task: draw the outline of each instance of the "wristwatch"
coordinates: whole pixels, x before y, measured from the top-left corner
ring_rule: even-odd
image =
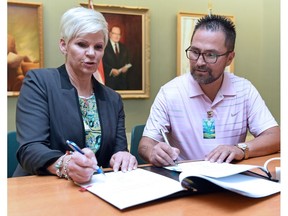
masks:
[[[248,159],[249,155],[249,148],[247,144],[245,143],[239,143],[235,145],[237,147],[243,151],[244,153],[244,158],[242,159]]]

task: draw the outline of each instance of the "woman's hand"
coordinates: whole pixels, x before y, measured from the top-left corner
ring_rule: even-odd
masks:
[[[121,169],[122,172],[130,171],[137,168],[138,164],[137,160],[136,160],[135,156],[134,156],[128,152],[124,151],[119,151],[121,152],[118,152],[113,155],[112,156],[110,160],[110,165],[113,169],[115,172]]]
[[[95,155],[91,149],[87,148],[81,149],[84,153],[84,155],[78,152],[73,152],[72,154],[64,155],[58,159],[55,163],[48,167],[48,169],[51,173],[55,173],[56,174],[60,177],[64,177],[68,179],[72,179],[74,181],[78,183],[84,183],[89,182],[95,171],[97,167],[97,161]],[[57,170],[61,172],[60,173],[56,173],[57,169],[55,165],[58,164],[61,160],[63,161],[60,163],[61,167]]]
[[[71,156],[71,159],[67,165],[67,173],[70,178],[74,181],[78,183],[84,183],[90,181],[91,178],[97,167],[97,161],[95,155],[92,150],[89,149],[89,148],[85,148],[81,150],[84,152],[84,155],[75,151]],[[65,156],[67,161],[69,156]],[[65,165],[65,157],[64,159],[64,167]]]

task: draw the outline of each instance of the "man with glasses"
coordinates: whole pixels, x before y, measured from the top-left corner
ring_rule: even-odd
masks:
[[[196,25],[192,36],[190,45],[185,51],[190,63],[190,72],[175,78],[163,86],[158,93],[152,106],[138,149],[139,154],[144,160],[157,166],[174,165],[176,160],[208,160],[212,162],[230,162],[234,160],[240,160],[270,154],[280,150],[280,128],[268,109],[256,88],[249,81],[228,72],[224,72],[225,68],[230,65],[235,55],[234,49],[236,33],[234,24],[227,18],[216,15],[210,15],[200,19]],[[246,136],[248,131],[254,136],[253,140],[245,142]]]

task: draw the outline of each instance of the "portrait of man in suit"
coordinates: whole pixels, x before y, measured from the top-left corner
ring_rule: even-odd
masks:
[[[105,84],[115,90],[128,90],[129,86],[127,78],[127,73],[129,73],[132,66],[130,59],[129,53],[128,49],[124,43],[120,42],[121,35],[121,31],[120,27],[116,26],[112,26],[109,33],[109,40],[104,53],[103,59],[103,63],[105,78]]]
[[[124,98],[145,98],[149,97],[149,64],[150,60],[149,51],[150,46],[148,26],[148,9],[139,9],[120,7],[107,8],[107,6],[97,5],[97,9],[103,14],[108,24],[109,38],[102,60],[102,67],[100,68],[103,84],[119,92],[120,95]],[[99,77],[100,74],[94,73]]]

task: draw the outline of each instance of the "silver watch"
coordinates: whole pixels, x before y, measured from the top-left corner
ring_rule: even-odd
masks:
[[[237,146],[235,147],[237,147],[243,151],[244,153],[244,159],[248,159],[249,157],[249,148],[247,144],[245,143],[239,143],[235,145]]]

